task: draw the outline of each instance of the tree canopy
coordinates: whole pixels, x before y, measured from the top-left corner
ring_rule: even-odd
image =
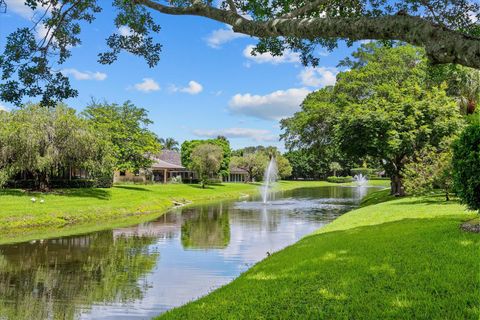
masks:
[[[182,165],[188,168],[192,168],[192,153],[195,147],[199,145],[207,143],[219,146],[222,151],[222,158],[220,166],[219,173],[221,176],[225,176],[229,174],[229,169],[231,154],[230,144],[228,140],[221,137],[220,138],[204,140],[196,140],[184,141],[181,146],[181,157]]]
[[[480,69],[480,2],[473,0],[391,0],[362,0],[354,1],[332,0],[280,0],[274,1],[252,0],[224,0],[218,4],[209,0],[178,0],[166,1],[144,0],[129,1],[125,0],[111,0],[117,14],[113,22],[116,27],[129,27],[130,35],[113,34],[106,39],[108,51],[99,53],[98,61],[103,64],[112,64],[123,50],[146,59],[148,66],[153,67],[159,62],[162,45],[156,42],[155,33],[160,32],[160,25],[151,13],[158,12],[169,15],[189,15],[200,16],[231,25],[234,31],[256,37],[259,41],[252,53],[270,52],[275,56],[281,55],[287,48],[300,53],[303,64],[316,66],[319,62],[318,45],[333,51],[339,40],[345,40],[349,44],[360,40],[400,41],[425,48],[426,55],[432,64],[454,63]],[[106,4],[97,0],[76,1],[72,0],[26,0],[25,5],[38,12],[32,26],[18,29],[7,37],[5,49],[0,58],[0,70],[2,77],[0,88],[0,99],[19,105],[25,97],[40,97],[43,105],[53,106],[56,101],[76,96],[78,92],[71,87],[68,78],[54,66],[63,63],[71,56],[71,49],[81,44],[81,26],[85,23],[93,23]],[[43,26],[46,31],[42,39],[36,40],[34,32],[37,26]]]
[[[0,111],[0,186],[4,185],[11,179],[20,174],[32,176],[36,187],[42,189],[50,188],[50,178],[65,174],[65,170],[71,170],[66,174],[70,180],[72,168],[88,170],[91,178],[112,177],[113,163],[110,141],[100,132],[94,129],[88,121],[77,116],[74,109],[69,108],[61,104],[54,109],[50,109],[31,104],[20,109],[9,112]]]
[[[303,147],[337,148],[342,155],[353,160],[371,159],[383,167],[392,182],[392,193],[403,195],[403,171],[407,163],[414,160],[415,153],[428,146],[438,147],[444,139],[452,136],[460,130],[462,121],[455,99],[447,95],[444,86],[430,86],[428,82],[428,68],[422,51],[412,46],[401,46],[389,47],[376,44],[368,44],[357,50],[352,61],[344,61],[353,69],[339,74],[334,90],[324,89],[318,93],[310,95],[303,104],[303,110],[283,122],[287,144],[290,140],[297,141]],[[322,134],[311,134],[321,129]],[[290,146],[297,147],[297,143]]]
[[[190,156],[191,162],[190,167],[197,172],[203,189],[210,178],[215,178],[219,173],[221,168],[223,156],[223,151],[221,147],[217,145],[210,143],[202,143],[195,146],[192,151]]]
[[[115,160],[115,169],[134,172],[149,167],[153,162],[152,156],[160,152],[160,145],[159,140],[155,134],[147,129],[152,122],[148,117],[148,113],[145,109],[137,107],[129,101],[120,105],[114,104],[93,102],[84,110],[83,115],[92,122],[94,127],[105,135],[112,142]]]

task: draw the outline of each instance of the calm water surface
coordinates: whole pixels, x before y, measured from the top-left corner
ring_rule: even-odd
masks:
[[[324,187],[311,189],[302,189],[275,195],[270,204],[262,205],[257,198],[175,210],[154,221],[135,226],[71,237],[0,246],[0,319],[147,319],[206,294],[212,290],[229,282],[271,252],[277,251],[293,243],[356,206],[362,197],[372,189],[348,187]]]

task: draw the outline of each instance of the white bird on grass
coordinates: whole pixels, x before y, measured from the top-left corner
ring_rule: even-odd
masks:
[[[31,199],[32,203],[35,203],[36,202],[36,198],[32,197]]]
[[[41,198],[40,203],[44,204],[42,203],[45,203],[45,201],[46,200],[42,199]]]

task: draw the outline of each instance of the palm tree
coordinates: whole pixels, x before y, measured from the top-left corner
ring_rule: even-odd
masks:
[[[163,151],[164,150],[168,150],[179,151],[179,143],[173,138],[160,138],[159,141],[162,146]]]
[[[463,111],[467,114],[473,114],[480,99],[480,71],[476,70],[468,70],[465,75],[460,88],[460,94],[459,103],[462,111]]]

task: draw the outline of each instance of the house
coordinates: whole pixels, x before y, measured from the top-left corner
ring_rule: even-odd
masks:
[[[224,182],[247,182],[248,180],[248,173],[246,170],[232,166],[230,166],[229,173],[229,174],[224,180]]]
[[[159,183],[165,183],[169,182],[174,178],[181,177],[181,181],[188,182],[194,182],[197,178],[197,174],[181,165],[181,156],[179,152],[171,150],[163,150],[160,154],[154,157],[154,161],[151,167],[145,170],[141,170],[137,173],[133,173],[128,171],[117,171],[114,175],[114,182],[131,182],[144,183],[148,181],[151,181]]]
[[[191,182],[197,179],[196,173],[182,166],[181,160],[181,156],[179,152],[171,150],[163,150],[155,159],[155,161],[151,168],[152,176],[152,180],[156,182],[160,182],[164,183],[168,182],[172,179],[180,176],[182,181]]]
[[[126,171],[117,171],[114,175],[114,183],[125,182],[130,182],[145,183],[149,181],[160,183],[166,183],[170,182],[175,178],[181,177],[181,181],[190,183],[195,182],[198,178],[196,173],[184,167],[181,162],[181,156],[178,151],[168,150],[163,150],[160,154],[154,157],[154,162],[150,168],[134,173]],[[242,169],[234,167],[230,167],[230,171],[229,175],[223,178],[223,182],[246,182],[248,177],[248,173]]]

